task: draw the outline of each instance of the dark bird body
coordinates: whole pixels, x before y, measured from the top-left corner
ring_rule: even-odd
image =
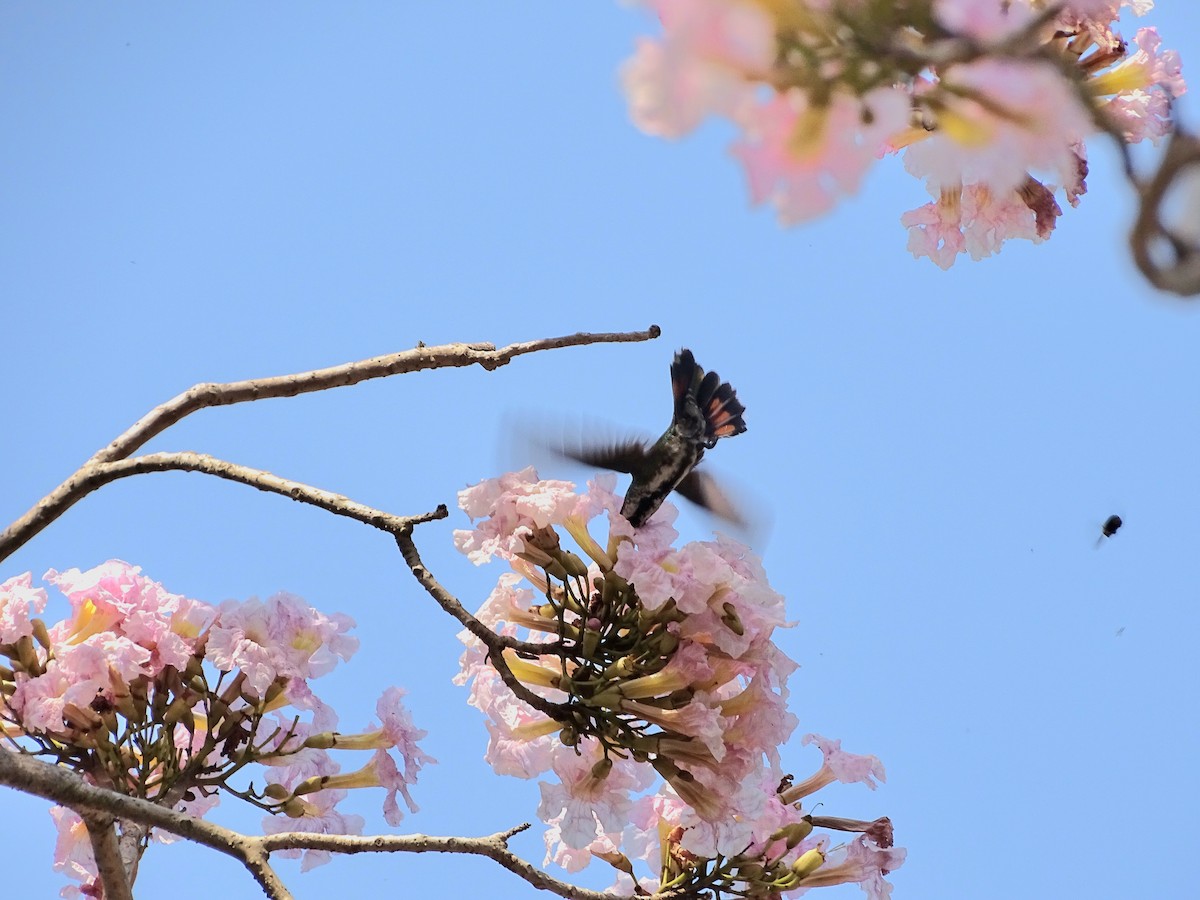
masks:
[[[1117,515],[1111,515],[1104,522],[1102,528],[1102,537],[1112,537],[1123,524],[1121,517]]]
[[[725,495],[706,474],[695,470],[705,451],[714,447],[720,438],[734,436],[747,430],[743,417],[745,408],[737,398],[734,389],[714,372],[706,372],[697,365],[690,350],[682,349],[677,353],[671,366],[674,413],[668,429],[649,447],[642,441],[629,441],[606,447],[562,447],[562,454],[581,462],[631,474],[632,482],[624,499],[621,512],[635,527],[642,527],[672,491],[728,519],[741,522],[741,517]]]

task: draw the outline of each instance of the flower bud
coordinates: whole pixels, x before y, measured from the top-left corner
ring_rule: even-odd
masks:
[[[588,567],[579,556],[572,552],[568,551],[564,551],[560,557],[562,563],[568,574],[577,577],[586,577],[588,573]]]
[[[291,818],[302,818],[310,814],[312,809],[312,805],[297,797],[292,797],[283,807],[283,813]]]
[[[309,778],[302,782],[293,790],[293,794],[297,797],[323,789],[326,783],[327,777],[318,775]]]
[[[265,704],[270,705],[283,693],[287,685],[287,681],[284,677],[280,676],[273,681],[268,687],[263,698]]]
[[[554,561],[550,555],[539,548],[526,542],[524,549],[514,554],[519,558],[541,568],[544,568]]]
[[[87,732],[99,729],[102,724],[100,717],[91,709],[80,707],[72,703],[65,703],[62,710],[62,719],[67,726],[78,731]]]
[[[192,679],[199,678],[203,680],[204,675],[202,665],[203,657],[194,655],[188,659],[183,675],[187,679]],[[202,693],[206,688],[201,690]]]
[[[45,622],[39,618],[34,618],[31,621],[33,635],[43,648],[50,650],[52,645]]]
[[[584,633],[581,645],[581,657],[584,659],[593,659],[599,646],[600,636],[599,632],[589,627]]]
[[[771,835],[771,841],[783,840],[789,850],[796,846],[813,832],[813,822],[807,817],[801,821],[788,824],[779,829]]]
[[[154,692],[153,699],[150,707],[155,721],[162,721],[170,700],[168,691],[158,685]]]
[[[32,677],[40,676],[44,671],[35,651],[32,638],[28,635],[23,635],[16,643],[15,648],[19,662],[24,670]]]
[[[744,626],[741,621],[733,604],[729,602],[725,602],[722,607],[724,613],[721,617],[721,621],[732,631],[739,636],[743,636],[745,632]]]
[[[814,848],[801,855],[791,866],[792,873],[799,879],[803,879],[818,869],[825,862],[825,854],[818,848]]]
[[[337,735],[332,732],[322,732],[308,737],[304,742],[302,746],[306,748],[324,750],[333,748],[337,743]]]
[[[291,796],[291,791],[284,785],[276,782],[272,782],[267,784],[264,790],[264,796],[272,800],[281,801]]]
[[[191,706],[186,699],[181,696],[177,696],[169,704],[162,718],[163,724],[167,726],[172,726],[184,720],[192,718],[192,713]]]

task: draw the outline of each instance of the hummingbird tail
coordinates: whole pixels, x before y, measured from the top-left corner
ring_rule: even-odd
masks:
[[[672,386],[675,402],[675,421],[687,421],[696,417],[697,412],[703,419],[703,442],[710,450],[720,438],[734,436],[747,430],[743,415],[745,407],[737,398],[735,390],[713,371],[707,373],[696,363],[690,350],[684,348],[677,353],[671,367]]]

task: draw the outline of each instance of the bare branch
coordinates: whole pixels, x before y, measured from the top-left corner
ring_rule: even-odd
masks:
[[[531,707],[564,724],[571,721],[570,707],[565,704],[552,703],[526,688],[513,674],[503,656],[503,652],[507,647],[525,653],[542,654],[553,652],[554,646],[518,641],[498,634],[468,612],[456,598],[440,584],[423,564],[411,535],[411,525],[396,534],[396,542],[407,564],[420,584],[441,607],[460,622],[486,646],[489,660],[511,691]]]
[[[266,850],[295,849],[316,849],[349,854],[368,852],[407,852],[416,853],[441,852],[485,856],[539,889],[548,891],[570,900],[614,900],[613,895],[578,887],[556,879],[517,856],[507,848],[507,839],[531,826],[526,824],[482,838],[446,837],[423,835],[386,835],[374,836],[318,835],[300,832],[284,833],[265,836],[261,839]]]
[[[271,473],[194,452],[164,452],[104,463],[92,463],[83,467],[0,535],[0,559],[5,558],[54,521],[79,500],[106,484],[125,477],[151,472],[174,471],[198,472],[233,481],[318,507],[334,514],[348,517],[392,534],[411,524],[446,517],[445,507],[418,517],[400,517],[359,503],[344,496],[276,476]]]
[[[103,886],[103,896],[108,900],[133,900],[131,889],[122,858],[115,830],[115,823],[111,816],[88,810],[81,814],[88,833],[100,881]]]
[[[354,502],[347,498],[251,469],[195,453],[153,454],[127,459],[139,447],[191,413],[204,408],[270,398],[287,397],[354,384],[367,380],[426,369],[478,365],[492,371],[518,356],[543,350],[599,343],[646,341],[660,336],[658,325],[641,332],[609,333],[584,333],[512,344],[498,350],[491,344],[451,344],[435,347],[425,347],[313,371],[236,382],[199,384],[150,411],[0,534],[0,562],[9,556],[86,495],[114,479],[151,471],[179,470],[203,472],[292,497],[394,534],[405,520]]]
[[[1163,222],[1164,202],[1173,189],[1183,191],[1185,180],[1200,178],[1200,140],[1176,128],[1158,169],[1150,180],[1143,184],[1134,183],[1139,193],[1140,209],[1130,236],[1130,243],[1135,262],[1147,279],[1158,288],[1187,297],[1200,293],[1200,239],[1197,234],[1196,221],[1200,216],[1195,197],[1181,197],[1190,207],[1177,215],[1180,221],[1173,227]]]
[[[151,802],[90,785],[75,773],[19,753],[0,750],[0,783],[77,810],[88,822],[105,820],[111,823],[114,817],[162,829],[240,860],[271,900],[291,900],[292,895],[269,864],[270,853],[286,849],[319,850],[347,854],[370,852],[440,852],[484,856],[536,887],[571,900],[614,900],[614,896],[574,886],[554,878],[516,855],[506,847],[508,839],[530,827],[527,823],[489,836],[477,838],[416,835],[357,836],[288,832],[264,836],[248,836]],[[682,900],[683,894],[678,891],[655,895],[660,900]],[[128,900],[128,895],[113,894],[114,900]],[[96,858],[109,855],[108,849],[102,848]]]
[[[88,784],[78,775],[65,769],[15,752],[0,750],[0,783],[71,808],[83,816],[91,813],[159,828],[236,858],[247,867],[271,900],[291,900],[291,894],[275,872],[254,854],[256,838],[249,837],[198,818],[140,799]]]
[[[498,350],[490,343],[459,343],[430,347],[419,345],[414,349],[312,371],[225,383],[205,383],[199,384],[152,410],[107,446],[93,456],[87,463],[107,462],[125,458],[148,441],[189,414],[203,408],[271,398],[281,398],[356,384],[367,380],[428,369],[479,365],[490,371],[505,365],[517,356],[544,350],[600,343],[639,342],[657,338],[662,331],[655,325],[642,332],[608,333],[583,333],[511,344]]]

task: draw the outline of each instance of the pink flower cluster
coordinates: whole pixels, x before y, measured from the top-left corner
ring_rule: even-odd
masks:
[[[1153,6],[1151,0],[1069,0],[1053,19],[1039,23],[1040,0],[943,0],[905,5],[909,18],[883,23],[863,14],[861,0],[641,0],[662,22],[662,38],[641,40],[622,74],[633,121],[649,134],[682,137],[710,115],[728,118],[741,131],[731,150],[746,170],[752,202],[771,203],[786,226],[826,213],[842,196],[856,192],[867,169],[883,154],[903,152],[906,171],[923,180],[934,201],[902,215],[911,251],[947,269],[964,252],[977,259],[993,254],[1011,237],[1041,242],[1052,233],[1061,210],[1055,198],[1058,189],[1073,207],[1087,188],[1084,141],[1101,123],[1133,142],[1161,137],[1171,129],[1170,103],[1185,91],[1178,53],[1163,50],[1154,28],[1139,29],[1129,46],[1112,27],[1124,7],[1141,16]],[[951,38],[969,39],[969,53]]]
[[[12,751],[44,755],[74,768],[87,780],[203,817],[216,804],[224,788],[272,813],[264,820],[264,829],[360,834],[364,821],[335,810],[349,787],[384,786],[384,818],[394,824],[401,818],[397,794],[415,811],[409,790],[423,764],[432,761],[415,743],[426,734],[413,726],[399,688],[389,688],[376,705],[381,724],[361,735],[338,735],[336,714],[313,693],[307,681],[327,673],[355,652],[359,641],[347,633],[354,623],[347,615],[326,616],[288,593],[213,606],[170,592],[129,564],[114,559],[90,570],[48,571],[43,578],[67,595],[71,616],[47,629],[38,617],[49,599],[28,573],[0,583],[0,654],[11,662],[0,670],[0,730]],[[96,875],[86,832],[76,814],[56,808],[52,813],[60,831],[55,867],[90,887]],[[267,766],[266,792],[232,786],[223,779],[242,768],[247,760]],[[372,760],[358,772],[343,776],[329,749],[373,749]],[[304,869],[326,860],[327,854],[309,852]],[[77,895],[80,887],[66,887],[64,896]]]
[[[675,833],[671,846],[699,872],[699,861],[769,853],[782,866],[829,841],[819,834],[779,850],[777,832],[806,818],[798,803],[804,792],[785,799],[779,749],[798,723],[787,707],[787,680],[797,666],[771,640],[775,628],[785,626],[784,599],[770,587],[760,561],[744,546],[725,537],[676,547],[675,508],[668,502],[639,530],[622,518],[613,476],[601,476],[579,494],[569,482],[539,480],[532,468],[483,482],[460,493],[460,506],[480,522],[455,534],[456,545],[478,564],[497,556],[511,564],[476,616],[502,636],[548,646],[546,653],[504,653],[511,675],[552,705],[553,715],[533,708],[509,690],[484,644],[466,630],[459,636],[466,646],[457,683],[470,685],[470,703],[485,713],[490,740],[485,757],[498,773],[530,778],[552,771],[557,780],[541,782],[540,818],[547,824],[547,858],[574,872],[592,859],[644,858],[659,877],[660,834]],[[865,884],[901,863],[904,852],[886,848],[886,863],[841,879]],[[828,859],[813,872],[794,876],[795,888],[815,886],[816,873],[835,870]],[[589,563],[559,547],[556,528],[571,536]],[[861,771],[842,767],[833,780],[867,780]],[[600,521],[607,527],[607,539],[597,540],[590,531]],[[883,777],[877,760],[871,759],[867,771]],[[881,849],[865,835],[859,844]]]

